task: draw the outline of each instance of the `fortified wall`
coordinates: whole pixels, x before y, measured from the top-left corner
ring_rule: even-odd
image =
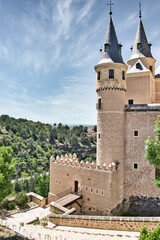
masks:
[[[132,196],[155,197],[160,197],[160,189],[154,185],[154,181],[156,174],[155,168],[149,164],[144,155],[145,142],[148,137],[155,138],[154,126],[158,115],[160,114],[160,105],[148,104],[143,105],[139,104],[140,105],[126,105],[125,108],[126,113],[125,120],[125,158],[124,179],[124,183],[125,193],[124,198],[127,199]]]
[[[81,203],[81,207],[80,211],[84,214],[105,215],[109,214],[111,209],[113,209],[117,204],[118,198],[119,200],[117,185],[119,174],[119,167],[113,162],[108,166],[105,164],[96,166],[95,162],[90,163],[82,161],[80,163],[78,160],[76,154],[70,155],[61,156],[57,156],[55,160],[52,156],[50,159],[50,176],[52,176],[50,184],[49,202],[55,201],[59,198],[63,197],[68,194],[77,192],[81,190],[82,198]],[[109,200],[112,199],[112,201]]]

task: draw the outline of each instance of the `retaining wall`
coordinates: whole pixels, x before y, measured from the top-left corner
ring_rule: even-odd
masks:
[[[105,217],[97,216],[83,216],[75,215],[69,216],[55,215],[51,215],[49,219],[51,222],[55,224],[60,226],[64,226],[90,228],[101,229],[110,230],[129,231],[133,231],[137,232],[141,230],[144,226],[146,226],[148,230],[152,230],[158,226],[156,225],[160,225],[160,217],[111,217],[103,216]]]

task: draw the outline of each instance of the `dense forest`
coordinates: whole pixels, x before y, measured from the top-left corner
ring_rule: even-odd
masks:
[[[0,118],[0,146],[11,146],[13,150],[13,155],[16,159],[17,163],[15,176],[22,177],[27,177],[28,175],[32,175],[36,173],[41,173],[49,171],[49,161],[51,154],[53,156],[77,152],[78,154],[78,159],[81,160],[90,161],[95,160],[96,144],[96,126],[93,126],[92,129],[89,129],[85,126],[75,126],[71,128],[67,125],[62,125],[60,122],[58,125],[54,124],[46,124],[39,122],[35,122],[24,119],[16,119],[7,115],[2,115]]]

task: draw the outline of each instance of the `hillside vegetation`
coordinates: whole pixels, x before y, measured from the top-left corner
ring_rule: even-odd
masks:
[[[66,125],[64,127],[60,122],[57,127],[55,123],[52,127],[52,125],[39,122],[35,122],[24,119],[16,119],[7,115],[2,115],[0,118],[0,146],[11,146],[13,150],[13,157],[17,159],[16,176],[21,177],[37,173],[47,172],[49,169],[49,161],[51,154],[53,156],[77,152],[79,160],[87,160],[91,161],[95,159],[96,145],[96,125],[93,129],[88,131],[87,127],[81,125],[79,126],[75,126],[72,128]]]

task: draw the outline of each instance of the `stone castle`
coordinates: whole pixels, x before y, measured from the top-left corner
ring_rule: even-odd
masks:
[[[155,121],[160,112],[160,73],[155,74],[155,60],[152,55],[151,50],[151,44],[148,43],[142,21],[141,10],[140,11],[138,27],[134,43],[131,49],[131,56],[126,66],[123,61],[121,50],[122,45],[118,43],[111,12],[104,43],[101,49],[101,55],[100,60],[95,67],[96,77],[97,107],[97,158],[96,163],[82,162],[78,161],[76,154],[63,156],[50,159],[50,183],[49,202],[56,201],[65,197],[74,193],[82,197],[78,199],[70,198],[70,201],[63,202],[63,206],[74,206],[78,213],[98,215],[106,215],[110,214],[112,209],[124,200],[133,196],[156,197],[160,196],[160,189],[155,187],[154,182],[156,171],[147,161],[144,157],[144,149],[145,141],[149,135],[154,138],[154,127]]]

